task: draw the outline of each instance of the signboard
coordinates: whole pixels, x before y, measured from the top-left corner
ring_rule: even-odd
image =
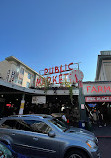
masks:
[[[32,103],[35,104],[45,104],[46,102],[46,96],[33,96],[32,99]]]
[[[41,75],[45,76],[43,80],[43,78],[37,78],[36,85],[36,87],[41,85],[45,85],[45,82],[53,84],[62,84],[64,81],[68,83],[79,83],[77,82],[83,79],[83,73],[79,70],[77,70],[77,67],[75,71],[74,68],[71,66],[78,63],[72,63],[74,62],[70,63],[67,65],[66,63],[64,66],[60,65],[62,66],[57,66],[47,69],[49,68],[45,68],[45,69],[40,71],[40,72],[42,71],[43,73]]]
[[[95,96],[91,97],[85,97],[85,101],[88,102],[111,102],[111,96]]]
[[[81,104],[81,109],[85,109],[85,108],[84,104]]]
[[[83,84],[83,89],[84,95],[89,96],[87,95],[92,95],[96,96],[97,95],[111,95],[111,83],[90,83],[86,84],[88,83],[84,84],[86,83]]]
[[[97,105],[96,103],[94,104],[91,103],[87,105],[90,107],[94,107],[93,108]]]

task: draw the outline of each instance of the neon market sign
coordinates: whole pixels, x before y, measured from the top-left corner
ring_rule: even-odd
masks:
[[[72,62],[72,63],[67,64],[69,65],[65,64],[63,67],[62,65],[58,67],[58,66],[53,67],[48,69],[49,68],[44,68],[46,69],[42,70],[41,69],[42,73],[41,75],[45,77],[43,79],[41,78],[37,78],[36,85],[36,87],[41,85],[45,85],[46,82],[50,84],[52,83],[55,84],[62,84],[64,81],[70,84],[73,83],[77,83],[78,81],[83,79],[83,75],[82,71],[76,69],[75,71],[73,67],[72,66],[72,65],[76,64]]]

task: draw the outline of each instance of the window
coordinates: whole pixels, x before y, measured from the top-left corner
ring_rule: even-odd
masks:
[[[31,79],[31,75],[32,74],[28,73],[28,79]]]
[[[20,70],[20,73],[24,75],[24,69],[22,67]]]
[[[34,121],[36,122],[31,124],[32,131],[45,134],[48,134],[49,131],[51,131],[51,128],[45,123],[41,121]]]
[[[29,88],[30,84],[28,81],[26,84],[26,88]]]
[[[19,79],[18,82],[18,84],[22,85],[23,79]]]
[[[15,125],[15,120],[6,120],[0,127],[3,128],[13,129],[13,128]]]
[[[64,131],[68,129],[68,126],[63,122],[57,119],[53,119],[48,121],[51,122],[54,126],[60,130]]]
[[[18,120],[6,120],[1,126],[1,128],[15,129],[20,130],[29,131],[41,133],[45,134],[49,134],[48,133],[51,129],[47,124],[41,121],[31,120],[20,120],[16,119]]]

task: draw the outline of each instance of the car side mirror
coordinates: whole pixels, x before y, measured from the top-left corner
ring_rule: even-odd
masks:
[[[55,137],[55,132],[51,130],[50,132],[49,130],[48,136],[51,137]]]

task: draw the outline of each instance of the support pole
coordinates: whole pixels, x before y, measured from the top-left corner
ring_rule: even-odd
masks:
[[[23,94],[22,97],[21,103],[19,111],[19,115],[22,115],[23,113],[25,101],[24,98],[25,100],[25,94]]]

